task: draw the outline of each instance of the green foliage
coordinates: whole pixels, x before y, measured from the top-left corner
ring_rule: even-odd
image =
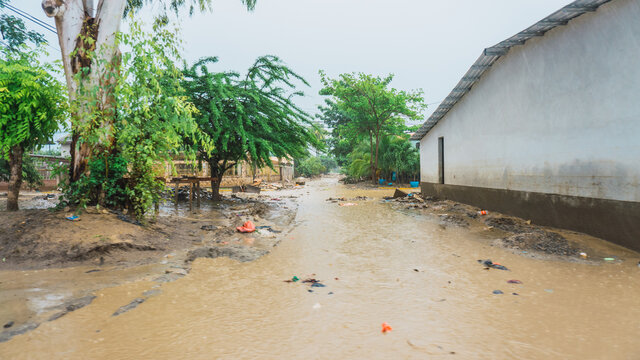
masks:
[[[295,167],[295,172],[297,176],[314,177],[326,173],[328,170],[322,163],[321,159],[317,157],[310,157],[300,162],[296,162]]]
[[[419,173],[419,153],[415,146],[411,144],[409,140],[405,137],[399,136],[390,136],[384,138],[380,145],[380,169],[385,179],[391,179],[391,173],[396,172],[398,182],[407,182],[417,177]]]
[[[126,16],[132,12],[134,13],[142,8],[146,4],[152,4],[161,7],[165,13],[168,11],[172,11],[177,14],[179,11],[187,2],[186,0],[165,0],[161,1],[153,0],[127,0],[124,15]],[[189,14],[192,15],[196,9],[203,11],[211,9],[211,0],[189,0]],[[242,3],[247,6],[247,10],[253,10],[257,0],[241,0]]]
[[[100,204],[104,206],[115,208],[120,208],[134,197],[127,185],[127,180],[125,177],[128,171],[127,162],[122,156],[116,155],[105,156],[94,157],[89,163],[89,172],[77,181],[64,186],[65,199],[60,205],[79,205],[79,208],[83,208],[90,204]]]
[[[224,172],[240,161],[246,161],[255,167],[273,167],[270,157],[285,158],[301,158],[307,155],[309,146],[322,147],[313,131],[314,127],[309,116],[294,103],[294,98],[303,94],[296,90],[296,81],[308,86],[305,80],[290,69],[276,56],[262,56],[257,59],[244,76],[231,72],[210,72],[208,66],[217,62],[217,58],[206,58],[202,59],[189,68],[184,70],[185,79],[183,85],[199,112],[196,118],[200,138],[191,144],[197,151],[198,158],[210,164],[212,176],[221,178]]]
[[[65,117],[67,108],[64,87],[58,80],[51,75],[53,68],[38,61],[37,52],[14,53],[10,51],[5,51],[0,58],[0,155],[8,160],[11,147],[19,146],[28,151],[47,143],[58,129]]]
[[[36,168],[34,163],[33,158],[26,154],[22,158],[22,177],[24,181],[26,181],[29,187],[35,188],[42,185],[42,178],[38,172]],[[10,171],[9,162],[4,158],[0,157],[0,181],[8,182],[10,179]]]
[[[335,158],[331,156],[327,155],[322,155],[324,156],[319,156],[319,158],[322,164],[326,169],[325,173],[327,173],[338,168],[339,166]]]
[[[321,110],[320,118],[333,130],[334,138],[333,148],[339,161],[344,161],[345,152],[350,149],[352,154],[356,149],[356,145],[362,141],[368,141],[369,147],[369,170],[371,177],[375,180],[378,168],[380,142],[383,137],[392,134],[400,134],[406,129],[405,122],[418,120],[422,118],[422,111],[426,106],[423,99],[421,90],[407,92],[390,88],[390,84],[393,79],[393,74],[386,77],[377,77],[362,73],[341,74],[337,79],[330,79],[321,71],[321,76],[324,87],[320,93],[332,97]],[[353,167],[352,173],[362,173],[364,157],[358,155],[356,165],[353,165],[353,155],[349,167]]]
[[[0,17],[0,36],[6,44],[10,52],[18,52],[22,51],[22,46],[30,42],[36,45],[39,45],[46,42],[43,35],[35,31],[27,31],[23,20],[12,15],[2,14]],[[0,1],[0,9],[3,8],[8,1]]]
[[[175,65],[179,60],[179,43],[175,36],[176,31],[165,26],[154,25],[153,33],[145,33],[140,23],[133,22],[130,34],[119,34],[119,41],[130,49],[122,58],[121,66],[112,68],[107,78],[114,79],[115,120],[112,127],[101,127],[89,126],[81,129],[82,141],[90,144],[93,152],[89,166],[91,171],[67,187],[67,200],[74,205],[98,204],[111,207],[129,207],[140,221],[159,199],[164,184],[157,177],[163,176],[164,164],[171,161],[171,156],[180,152],[183,138],[192,138],[196,127],[191,115],[197,110],[188,101],[180,84],[182,73]],[[104,110],[95,105],[88,113],[94,123],[103,123]],[[101,147],[104,138],[113,138],[114,142],[111,147]],[[84,93],[90,97],[100,89],[84,89]],[[92,174],[95,168],[98,174]]]

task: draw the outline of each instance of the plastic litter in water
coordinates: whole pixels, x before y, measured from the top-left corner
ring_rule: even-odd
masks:
[[[585,252],[581,252],[580,255],[581,257],[586,259],[587,258],[587,254]]]
[[[75,215],[71,216],[66,217],[67,220],[74,221],[80,221],[79,216]]]

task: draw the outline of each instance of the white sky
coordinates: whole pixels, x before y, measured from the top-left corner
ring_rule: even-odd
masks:
[[[248,13],[239,0],[213,0],[213,12],[182,17],[182,36],[185,43],[185,59],[192,62],[203,56],[217,56],[221,58],[217,69],[243,72],[260,55],[271,54],[279,57],[311,83],[312,87],[304,90],[307,96],[298,102],[303,109],[312,113],[323,100],[317,93],[321,87],[317,70],[324,69],[332,78],[343,72],[365,72],[377,75],[395,74],[394,87],[407,90],[421,88],[425,91],[425,101],[431,104],[425,114],[430,114],[447,95],[484,49],[524,29],[570,2],[571,0],[376,0],[259,0],[255,11]],[[12,5],[52,24],[52,20],[45,17],[40,7],[41,0],[12,0]],[[52,46],[59,47],[53,34],[47,34]],[[27,21],[29,27],[46,33],[42,28]]]

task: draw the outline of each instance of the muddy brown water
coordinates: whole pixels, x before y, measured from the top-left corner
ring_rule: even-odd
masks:
[[[409,211],[397,211],[379,200],[390,191],[349,189],[332,178],[312,182],[301,192],[295,226],[270,254],[252,263],[239,263],[225,258],[196,260],[189,275],[172,282],[159,284],[147,278],[96,291],[94,303],[0,344],[0,359],[165,359],[169,358],[218,359],[418,359],[428,358],[493,359],[640,359],[640,271],[637,254],[596,240],[592,247],[605,248],[624,260],[620,262],[591,264],[527,258],[490,245],[494,237],[480,231],[440,226],[436,217]],[[55,277],[55,269],[32,272],[0,273],[1,288],[37,289],[39,280]],[[72,291],[86,281],[83,269],[65,270],[61,291]],[[161,290],[136,308],[116,317],[112,313],[154,287]],[[359,206],[345,207],[325,201],[327,197],[366,195],[375,199],[354,202]],[[305,284],[282,282],[295,276],[319,278],[326,287],[311,287]],[[488,258],[509,267],[511,271],[485,270],[476,261]],[[387,322],[394,330],[383,336],[380,323]],[[521,280],[523,284],[506,284],[511,279]],[[143,274],[149,267],[129,270]],[[34,289],[33,301],[38,302],[38,291]],[[504,295],[492,295],[493,290],[502,290]]]

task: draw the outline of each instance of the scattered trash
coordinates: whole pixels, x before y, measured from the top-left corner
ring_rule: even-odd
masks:
[[[314,291],[310,289],[307,291],[311,293]]]
[[[328,295],[333,295],[334,293],[333,292],[329,292]]]
[[[385,322],[383,322],[382,325],[382,333],[385,334],[388,332],[392,331],[392,327],[388,324]]]
[[[292,279],[284,280],[284,282],[290,283],[294,282],[298,282],[300,280],[297,276],[293,276]]]
[[[335,280],[337,281],[340,279],[337,277],[335,277]],[[639,261],[639,265],[640,267],[640,263]]]
[[[493,294],[504,294],[503,291],[499,290],[495,290],[494,289]]]
[[[351,203],[340,203],[339,206],[344,207],[352,206],[356,206],[359,204]]]
[[[8,328],[12,327],[14,325],[14,321],[9,321],[9,322],[3,325],[3,326],[5,329]]]
[[[482,215],[486,215],[489,213],[485,210],[482,210],[477,212],[479,213],[477,214]]]
[[[302,281],[304,283],[319,283],[320,281],[314,278],[308,278]]]
[[[508,272],[508,268],[498,263],[493,262],[489,259],[485,260],[478,260],[478,262],[482,264],[488,269],[488,268],[492,268],[502,270],[507,270]]]
[[[414,268],[413,270],[414,272],[418,272],[421,270],[417,269]]]
[[[544,291],[549,293],[553,293],[555,291],[552,289],[544,289]]]
[[[250,221],[248,221],[244,223],[243,226],[237,227],[237,230],[242,233],[251,233],[255,231],[256,229],[255,225]]]
[[[615,261],[615,258],[612,258],[608,257],[610,258],[605,258],[602,260],[607,261]]]
[[[318,303],[316,303],[315,305],[314,303],[313,309],[320,309],[321,307],[322,306]]]
[[[90,273],[102,271],[98,269],[91,269],[93,270],[89,270],[84,273]]]
[[[218,226],[212,225],[203,225],[202,227],[201,225],[201,230],[210,231],[217,230],[218,228]]]
[[[507,283],[514,284],[523,284],[523,282],[519,280],[515,280],[516,279],[512,280],[508,280]]]
[[[325,201],[337,202],[340,201],[346,201],[346,198],[342,197],[336,198],[329,197],[331,198],[326,199]]]
[[[407,197],[408,195],[408,194],[396,188],[394,193],[393,198],[398,198]]]
[[[581,252],[580,255],[583,259],[586,259],[587,258],[587,254],[585,252]]]
[[[2,262],[6,262],[6,258],[3,257],[2,260]]]
[[[67,220],[74,221],[80,221],[80,220],[79,216],[75,215],[71,216],[66,217]]]
[[[327,286],[321,283],[317,282],[316,283],[312,283],[311,287],[325,287]]]
[[[514,292],[514,293],[511,294],[514,295],[518,296],[519,294]]]
[[[273,233],[280,233],[283,231],[275,230],[270,226],[259,226],[255,228],[258,230],[260,230],[265,229]]]

